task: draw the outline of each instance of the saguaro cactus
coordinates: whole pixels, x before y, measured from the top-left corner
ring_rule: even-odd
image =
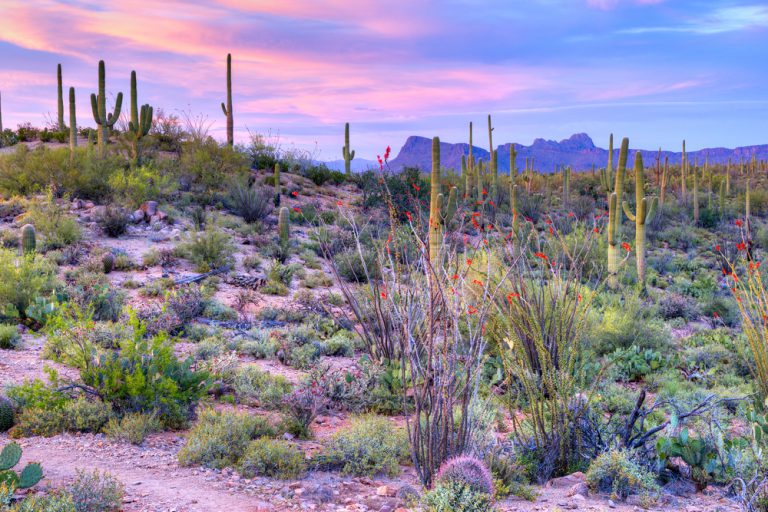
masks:
[[[693,219],[695,224],[699,223],[700,214],[699,203],[699,185],[698,168],[698,163],[695,161],[693,169]]]
[[[281,172],[280,164],[276,161],[274,169],[274,203],[276,207],[280,205],[281,197],[280,170]]]
[[[278,226],[279,244],[283,253],[287,255],[287,250],[289,246],[289,238],[290,234],[289,221],[289,211],[287,207],[283,207],[279,209],[278,222]]]
[[[489,143],[490,157],[489,162],[491,178],[491,194],[490,199],[495,202],[497,201],[498,193],[498,172],[497,165],[498,161],[496,152],[493,146],[493,142],[492,133],[494,129],[492,125],[491,115],[489,113],[488,118],[488,127]]]
[[[469,145],[467,163],[467,173],[465,179],[466,194],[467,198],[471,200],[472,196],[472,188],[473,186],[472,181],[474,169],[473,146],[473,124],[471,121],[469,124]]]
[[[666,194],[666,188],[668,183],[669,173],[669,167],[668,156],[665,156],[665,159],[660,181],[660,186],[659,205],[663,206]]]
[[[63,92],[62,69],[61,64],[57,64],[57,111],[58,115],[57,119],[58,125],[58,130],[61,131],[65,130],[66,128],[64,121],[64,107]]]
[[[621,230],[622,214],[621,208],[625,174],[628,155],[628,138],[624,138],[622,141],[619,157],[618,167],[616,171],[615,179],[614,190],[609,197],[609,219],[607,231],[608,249],[607,247],[608,261],[608,286],[615,289],[618,285],[619,249],[619,243]]]
[[[725,191],[726,195],[730,195],[731,191],[731,173],[732,163],[730,158],[729,158],[726,170],[725,183],[725,187],[726,187]]]
[[[567,208],[569,204],[570,193],[570,189],[571,169],[567,166],[563,166],[561,171],[563,180],[563,206]]]
[[[129,123],[129,131],[132,136],[131,140],[133,148],[134,160],[138,162],[139,156],[139,148],[140,140],[149,133],[152,125],[153,109],[149,104],[142,105],[139,112],[137,96],[137,90],[136,71],[131,71],[131,88],[130,92],[131,112],[131,119]]]
[[[36,249],[36,232],[34,226],[30,224],[25,224],[21,229],[20,243],[22,255],[23,253],[25,255],[34,253]]]
[[[69,93],[69,115],[70,119],[69,134],[70,156],[71,161],[74,157],[75,149],[77,146],[77,134],[76,111],[75,88],[70,86]]]
[[[683,204],[687,204],[688,199],[687,196],[687,176],[688,164],[686,150],[686,143],[683,139],[682,151],[681,170],[681,197]]]
[[[442,243],[442,230],[439,206],[440,184],[441,173],[440,172],[440,142],[439,137],[434,137],[432,141],[432,167],[430,181],[431,188],[430,195],[429,237],[429,258],[433,265],[437,264],[439,257],[439,253]]]
[[[725,214],[725,210],[726,190],[726,186],[725,181],[721,181],[719,187],[719,212],[722,218]]]
[[[222,110],[227,119],[227,143],[232,147],[234,144],[234,124],[233,117],[232,94],[231,58],[231,54],[227,54],[227,100],[226,105],[222,101],[221,106]]]
[[[350,149],[349,123],[345,123],[345,143],[342,148],[342,152],[345,164],[345,172],[347,175],[351,175],[351,162],[355,156],[355,151]]]
[[[458,188],[454,186],[450,189],[447,202],[442,210],[444,211],[444,225],[447,226],[451,223],[456,212],[458,207]],[[442,199],[441,200],[441,208],[442,206]],[[442,198],[442,194],[440,194],[441,198]]]
[[[518,186],[512,183],[510,193],[510,202],[512,218],[512,226],[514,231],[517,231],[518,221],[517,198],[518,192]]]
[[[102,156],[106,154],[106,148],[108,140],[109,129],[113,127],[120,115],[122,100],[122,92],[119,92],[116,97],[114,113],[108,113],[106,107],[105,74],[105,65],[103,60],[99,61],[98,82],[98,95],[91,93],[91,103],[94,120],[98,127],[98,133],[97,137],[100,153]]]
[[[751,180],[747,179],[746,183],[745,198],[745,229],[749,237],[750,229],[751,205],[750,196]]]
[[[655,214],[657,202],[656,198],[646,198],[644,194],[644,168],[641,153],[638,151],[635,155],[634,173],[635,175],[635,191],[636,197],[635,214],[632,213],[626,201],[622,202],[622,207],[625,213],[630,220],[635,222],[635,238],[636,264],[639,289],[644,293],[646,289],[646,263],[645,252],[646,230],[646,223],[650,221]]]
[[[611,189],[613,178],[613,154],[614,150],[613,145],[613,134],[610,134],[609,142],[608,159],[607,166],[601,170],[601,184],[607,194],[611,194]]]

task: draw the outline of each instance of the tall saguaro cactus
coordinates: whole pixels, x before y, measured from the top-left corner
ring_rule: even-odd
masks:
[[[686,151],[686,143],[683,139],[682,151],[681,170],[681,197],[683,204],[687,204],[688,199],[687,196],[687,173],[688,163]]]
[[[61,131],[65,130],[66,128],[64,121],[64,110],[63,89],[62,72],[62,68],[61,64],[57,64],[57,114],[58,130]]]
[[[601,169],[601,184],[607,194],[611,194],[611,188],[613,176],[613,154],[614,150],[613,145],[613,134],[610,134],[609,142],[608,159],[607,166],[603,169]]]
[[[91,103],[94,120],[98,127],[98,135],[97,137],[100,153],[103,157],[106,153],[106,149],[109,133],[109,129],[113,127],[120,115],[122,103],[122,92],[119,92],[116,97],[114,113],[108,113],[106,107],[105,68],[104,60],[99,60],[98,83],[98,95],[91,93]]]
[[[622,216],[622,211],[621,207],[628,154],[628,138],[623,138],[619,155],[619,162],[615,177],[614,191],[609,195],[609,218],[607,231],[608,249],[607,247],[608,261],[608,286],[615,289],[618,285],[619,250]]]
[[[142,105],[139,112],[138,105],[136,71],[131,71],[131,88],[130,92],[131,114],[131,119],[129,123],[129,131],[132,135],[131,140],[135,161],[139,160],[140,140],[149,133],[152,125],[153,109],[149,104]]]
[[[636,197],[635,206],[635,214],[632,213],[626,201],[622,202],[622,207],[625,213],[630,220],[635,222],[635,239],[636,261],[638,284],[641,292],[645,294],[646,288],[646,260],[645,256],[646,224],[652,219],[655,214],[657,203],[656,198],[647,198],[644,194],[644,168],[641,153],[638,151],[635,155],[634,173],[635,175],[635,193]]]
[[[69,115],[70,119],[69,134],[70,156],[71,161],[74,157],[75,149],[77,146],[77,134],[76,111],[75,91],[74,87],[70,87],[69,92]]]
[[[699,191],[698,162],[694,162],[693,173],[693,219],[695,224],[699,223],[700,214],[699,201]]]
[[[345,143],[342,148],[342,152],[344,160],[345,166],[345,172],[347,175],[351,175],[351,162],[355,156],[355,150],[351,150],[350,146],[349,123],[345,123]]]
[[[666,190],[668,182],[669,176],[669,165],[668,156],[665,156],[664,164],[661,176],[660,182],[659,205],[663,207],[666,195]]]
[[[467,198],[471,200],[472,196],[472,191],[473,185],[472,181],[474,170],[473,143],[473,124],[471,121],[469,124],[469,145],[467,165],[467,174],[465,178],[466,194]]]
[[[493,142],[492,133],[494,129],[492,125],[491,115],[489,113],[488,118],[488,127],[489,143],[490,157],[489,162],[491,178],[491,194],[490,199],[495,202],[497,201],[498,193],[498,169],[497,167],[498,161],[496,152],[493,146]]]
[[[440,179],[441,175],[440,168],[440,141],[439,137],[434,137],[432,141],[432,167],[430,181],[431,186],[430,195],[429,237],[429,258],[433,265],[437,264],[439,257],[439,253],[442,243],[442,231],[439,200],[440,192]]]
[[[226,105],[222,101],[221,106],[222,110],[227,119],[227,142],[231,148],[234,144],[234,125],[233,116],[232,93],[231,59],[231,54],[227,54],[227,98]]]

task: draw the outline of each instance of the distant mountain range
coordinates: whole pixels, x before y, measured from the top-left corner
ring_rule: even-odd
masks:
[[[351,161],[351,168],[352,172],[362,172],[372,168],[378,169],[378,163],[372,160],[368,160],[357,157]],[[338,159],[338,160],[319,162],[317,163],[323,163],[330,169],[345,172],[345,163],[343,159]]]
[[[538,138],[529,146],[515,144],[517,169],[520,173],[525,167],[526,158],[533,158],[537,170],[541,172],[554,172],[556,166],[563,165],[570,166],[573,170],[580,171],[591,169],[593,165],[600,169],[607,164],[609,150],[596,147],[588,134],[580,133],[558,142]],[[393,170],[398,171],[406,167],[417,167],[424,171],[431,170],[431,139],[418,136],[410,136],[394,159],[389,161],[389,165]],[[691,162],[697,158],[701,165],[708,156],[710,163],[727,163],[730,158],[736,165],[741,159],[748,160],[755,155],[760,159],[768,159],[768,144],[731,149],[723,148],[710,148],[687,152]],[[469,155],[469,144],[463,143],[454,144],[441,142],[441,165],[445,168],[460,170],[462,155]],[[497,147],[499,173],[509,173],[510,165],[510,149],[512,142]],[[647,167],[654,165],[658,154],[658,150],[639,150]],[[682,157],[682,152],[661,151],[661,160],[668,156],[670,164],[680,164]],[[473,158],[489,162],[489,150],[473,146]],[[618,150],[622,141],[618,137],[614,142],[614,166],[618,161]],[[630,166],[638,149],[630,149],[628,162]]]

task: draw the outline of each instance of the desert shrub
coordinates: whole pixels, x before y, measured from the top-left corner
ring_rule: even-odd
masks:
[[[289,432],[299,438],[306,439],[311,437],[311,425],[320,413],[321,413],[328,407],[328,401],[319,388],[311,385],[303,385],[285,396],[282,401],[282,406],[283,410],[286,414],[285,427]]]
[[[183,324],[189,323],[202,314],[206,304],[199,286],[191,284],[173,290],[168,292],[165,301],[168,309],[178,317],[179,321]]]
[[[28,308],[34,303],[36,298],[45,296],[51,293],[57,285],[57,281],[55,277],[55,266],[45,259],[37,255],[17,256],[15,251],[0,248],[0,316],[24,319],[28,318]]]
[[[7,512],[76,512],[75,503],[71,495],[66,492],[57,491],[44,495],[29,495],[9,508]],[[0,504],[2,499],[0,497]]]
[[[248,223],[264,220],[274,210],[273,201],[273,191],[268,188],[257,188],[240,182],[231,188],[229,196],[229,201],[232,211]]]
[[[313,366],[314,363],[319,359],[322,354],[322,346],[318,341],[295,347],[290,350],[290,365],[296,369],[305,370]]]
[[[274,436],[274,430],[264,418],[241,413],[223,412],[207,409],[200,414],[198,421],[189,432],[186,444],[178,453],[179,462],[183,465],[198,464],[207,467],[220,469],[229,466],[235,466],[252,440],[262,436]]]
[[[739,311],[734,302],[721,297],[715,296],[705,302],[702,308],[702,313],[709,318],[720,322],[729,327],[734,327],[738,325],[740,320]]]
[[[68,397],[62,393],[48,386],[40,379],[27,380],[22,383],[9,386],[6,390],[6,395],[14,404],[19,409],[33,408],[48,409],[61,409],[68,401]]]
[[[171,341],[164,332],[151,337],[145,337],[146,327],[132,313],[129,323],[131,330],[120,342],[120,350],[105,352],[79,369],[84,385],[91,387],[119,413],[157,411],[163,419],[165,425],[171,427],[183,425],[193,410],[197,402],[206,392],[208,376],[204,371],[192,371],[193,360],[189,358],[183,361],[176,358]]]
[[[377,259],[374,253],[364,250],[362,259],[357,250],[347,250],[334,256],[333,261],[340,276],[347,281],[355,283],[366,283],[370,280],[377,280],[381,277]]]
[[[314,272],[310,272],[302,281],[302,285],[307,288],[311,289],[320,288],[326,288],[332,286],[333,282],[331,278],[324,272],[320,271],[316,271]]]
[[[221,302],[213,299],[210,299],[205,302],[205,306],[201,314],[203,317],[215,320],[224,321],[233,321],[238,319],[237,311]]]
[[[612,352],[618,348],[627,348],[635,345],[643,349],[648,348],[659,349],[668,345],[670,334],[662,321],[655,317],[653,309],[648,307],[635,295],[627,295],[622,298],[607,297],[607,303],[603,309],[600,323],[592,334],[592,348],[600,355]]]
[[[632,346],[625,349],[619,348],[609,356],[616,379],[625,382],[635,382],[640,380],[647,375],[660,369],[664,366],[665,361],[661,354],[655,350],[649,349],[643,350],[636,346]]]
[[[336,185],[343,183],[346,178],[344,174],[340,172],[331,170],[323,165],[313,165],[304,170],[304,176],[311,180],[315,185],[320,186],[329,181]]]
[[[147,436],[152,433],[162,431],[162,425],[156,414],[152,413],[130,413],[119,419],[115,418],[111,418],[103,429],[108,438],[117,441],[126,441],[135,445],[141,445]]]
[[[14,325],[0,325],[0,349],[8,350],[9,349],[13,349],[17,347],[21,341],[21,336],[18,331],[17,327]]]
[[[405,432],[394,427],[390,421],[382,417],[368,415],[353,418],[350,425],[334,434],[327,444],[323,453],[323,457],[330,466],[341,470],[342,474],[348,475],[372,477],[379,474],[385,474],[394,478],[399,472],[399,463],[409,457],[409,451]]]
[[[590,490],[601,492],[610,492],[613,498],[624,500],[631,494],[650,494],[658,492],[658,487],[652,474],[632,460],[628,451],[612,450],[602,454],[590,464],[586,477]]]
[[[581,195],[571,201],[569,207],[576,217],[578,219],[582,221],[591,221],[595,212],[596,204],[594,199],[588,196]]]
[[[90,311],[94,320],[116,322],[120,317],[125,299],[125,293],[112,287],[108,279],[102,271],[90,272],[84,269],[76,271],[66,289],[71,302],[75,304],[81,309]]]
[[[237,348],[238,352],[242,354],[248,355],[257,359],[268,359],[274,356],[279,347],[277,341],[271,337],[269,331],[256,328],[248,331],[248,338],[240,342]]]
[[[82,235],[80,227],[74,217],[68,214],[64,207],[56,203],[50,194],[45,201],[32,203],[25,216],[25,222],[34,225],[37,233],[42,239],[41,247],[46,250],[63,248],[80,240]]]
[[[659,301],[658,307],[660,315],[666,320],[677,318],[682,318],[686,320],[690,320],[696,318],[700,312],[695,301],[678,294],[671,293],[663,296]]]
[[[14,145],[18,143],[18,138],[16,134],[11,129],[6,128],[0,132],[0,148],[5,147],[9,147]]]
[[[210,189],[216,190],[221,188],[223,184],[242,179],[246,176],[250,167],[248,156],[237,148],[231,148],[228,144],[220,145],[212,138],[208,137],[201,140],[193,140],[184,143],[180,160],[180,168],[191,183],[198,186],[201,190]]]
[[[304,453],[298,448],[284,441],[262,437],[251,442],[248,446],[238,466],[240,473],[247,478],[252,478],[258,476],[263,476],[281,479],[293,479],[301,477],[306,471],[306,463]]]
[[[45,408],[41,407],[25,407],[18,416],[16,424],[13,430],[14,435],[19,437],[38,436],[50,437],[65,432],[88,432],[95,433],[99,432],[112,416],[112,407],[99,400],[89,400],[82,397],[76,400],[68,400],[60,407]]]
[[[456,482],[449,482],[435,485],[433,489],[429,490],[424,496],[422,500],[427,512],[489,512],[494,510],[492,495],[472,490],[469,486]]]
[[[278,406],[281,402],[284,396],[291,391],[292,387],[291,383],[286,379],[279,375],[272,375],[259,369],[253,365],[248,365],[237,370],[234,377],[233,386],[237,396],[248,401],[255,401],[263,406],[272,407]]]
[[[208,229],[204,231],[194,232],[187,236],[183,242],[177,248],[180,254],[185,258],[196,264],[199,271],[203,272],[233,264],[232,256],[235,250],[230,237],[226,234],[218,230]]]
[[[152,163],[144,165],[131,167],[120,173],[113,174],[109,183],[115,197],[123,204],[132,209],[138,208],[144,202],[150,200],[158,201],[167,196],[175,189],[172,176],[155,167]]]
[[[113,238],[116,238],[125,233],[127,229],[129,221],[127,213],[121,208],[109,205],[105,208],[103,212],[98,218],[98,222],[106,235]]]
[[[122,483],[109,473],[96,470],[92,473],[82,470],[78,470],[75,480],[65,487],[67,493],[71,496],[74,503],[76,512],[118,512],[122,507],[122,501],[124,494],[124,487]]]
[[[323,342],[323,353],[328,356],[343,356],[348,357],[354,355],[355,344],[355,340],[349,331],[339,331],[330,338]]]

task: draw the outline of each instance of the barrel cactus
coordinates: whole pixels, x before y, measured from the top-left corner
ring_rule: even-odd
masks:
[[[0,396],[0,432],[5,432],[9,430],[14,424],[14,410],[13,405],[10,400],[4,397]]]
[[[110,273],[114,268],[115,263],[115,259],[114,255],[110,252],[103,254],[102,260],[103,268],[104,273]]]
[[[494,492],[493,478],[490,471],[482,460],[471,456],[460,456],[448,460],[442,464],[436,476],[437,483],[451,483],[453,482],[465,485],[472,489],[473,491],[485,493],[493,496]]]
[[[20,242],[21,246],[22,254],[31,254],[35,252],[36,248],[36,232],[34,226],[30,224],[25,224],[21,229],[21,233]]]

